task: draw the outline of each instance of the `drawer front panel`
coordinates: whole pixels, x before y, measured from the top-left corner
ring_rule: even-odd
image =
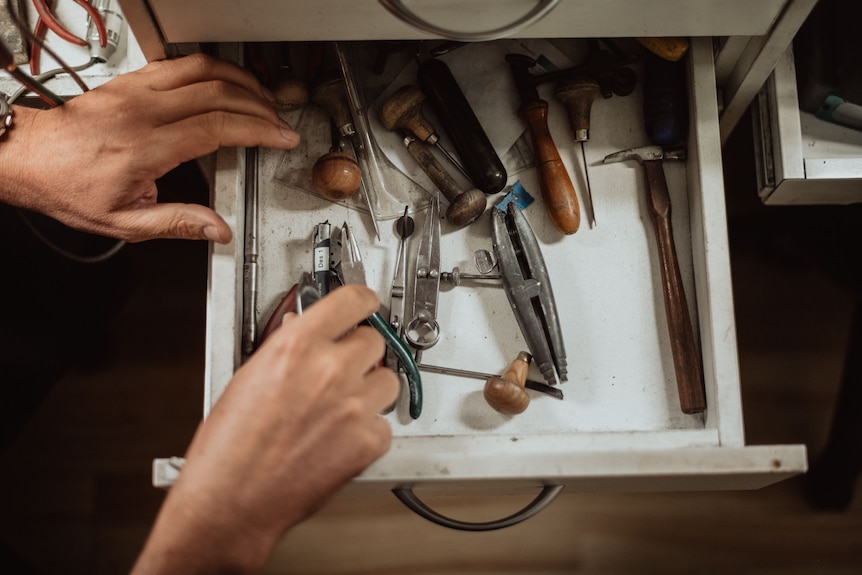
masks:
[[[226,0],[149,0],[150,6],[168,42],[229,42],[238,41],[412,39],[429,37],[390,14],[377,0],[317,0],[313,2],[301,2],[297,0],[248,0],[241,2]],[[635,2],[628,0],[562,0],[547,16],[534,25],[518,33],[522,37],[598,37],[762,35],[767,33],[785,5],[786,0],[655,0]],[[468,2],[453,0],[412,0],[404,3],[419,16],[435,25],[461,32],[493,29],[518,20],[536,5],[535,0],[472,0]]]

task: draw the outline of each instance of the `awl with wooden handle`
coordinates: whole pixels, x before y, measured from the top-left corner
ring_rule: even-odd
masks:
[[[523,54],[508,54],[505,59],[509,65],[522,102],[517,112],[526,123],[531,136],[541,192],[548,214],[553,224],[562,234],[573,234],[578,230],[580,223],[580,210],[575,189],[548,128],[548,103],[539,97],[535,79],[528,70],[535,65],[535,60]]]

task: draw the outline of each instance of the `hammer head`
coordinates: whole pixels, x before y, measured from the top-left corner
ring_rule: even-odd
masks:
[[[505,56],[506,62],[509,64],[522,104],[532,102],[540,99],[537,91],[535,77],[528,71],[537,64],[534,59],[526,55],[515,53],[510,53]]]
[[[685,153],[684,149],[680,149],[665,150],[659,146],[652,145],[628,149],[607,155],[603,160],[603,163],[610,163],[633,159],[641,163],[646,161],[669,160],[685,160]]]

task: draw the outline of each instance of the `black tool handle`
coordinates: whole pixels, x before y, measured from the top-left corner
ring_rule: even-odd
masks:
[[[644,103],[644,116],[647,135],[654,144],[667,148],[679,145],[685,141],[687,133],[688,117],[688,108],[685,71],[686,59],[675,62],[667,61],[649,52],[645,56]]]
[[[436,114],[451,140],[462,162],[463,166],[477,188],[488,194],[497,193],[505,187],[507,176],[505,169],[493,146],[448,66],[440,60],[432,58],[421,64],[418,71],[418,81]]]

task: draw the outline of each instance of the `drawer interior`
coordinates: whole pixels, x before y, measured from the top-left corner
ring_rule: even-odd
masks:
[[[538,240],[547,264],[564,333],[570,379],[561,385],[563,401],[531,390],[532,405],[519,416],[504,416],[492,410],[481,397],[484,381],[422,371],[425,409],[416,421],[409,418],[404,404],[388,415],[396,439],[429,438],[485,437],[489,439],[565,436],[567,449],[612,446],[643,447],[742,445],[743,440],[714,82],[710,42],[695,40],[690,57],[690,131],[686,161],[664,162],[672,205],[672,225],[687,299],[703,364],[708,406],[705,414],[687,415],[680,411],[664,307],[655,236],[646,205],[646,185],[643,167],[634,162],[603,165],[602,157],[618,150],[649,144],[642,122],[641,79],[633,95],[596,100],[592,108],[592,130],[585,152],[597,226],[588,226],[584,166],[579,145],[572,141],[567,114],[545,85],[539,92],[550,104],[548,124],[577,190],[583,214],[580,231],[564,237],[548,222],[533,169],[513,175],[536,200],[524,212]],[[311,233],[316,223],[349,224],[360,241],[369,284],[380,295],[385,317],[398,242],[392,213],[379,220],[380,238],[376,240],[368,213],[349,205],[332,203],[309,192],[290,172],[304,152],[310,160],[329,140],[328,125],[313,123],[309,107],[284,117],[298,127],[310,151],[261,150],[258,167],[260,192],[258,313],[261,325],[301,273],[312,269]],[[442,333],[439,343],[422,354],[422,363],[488,373],[501,373],[518,352],[527,349],[503,289],[492,282],[466,283],[458,287],[441,286],[437,313]],[[237,229],[233,244],[214,247],[211,270],[207,409],[215,402],[240,360],[238,335],[242,304],[243,152],[225,149],[218,156],[215,206]],[[461,230],[442,222],[442,269],[474,272],[473,251],[490,248],[490,215],[486,212],[477,222]],[[421,209],[414,214],[416,230],[407,247],[415,255],[425,215]],[[407,308],[409,317],[414,260],[408,262]],[[390,137],[379,137],[383,149],[391,144]],[[531,378],[541,381],[540,373],[531,368]],[[227,326],[234,338],[223,337]]]

